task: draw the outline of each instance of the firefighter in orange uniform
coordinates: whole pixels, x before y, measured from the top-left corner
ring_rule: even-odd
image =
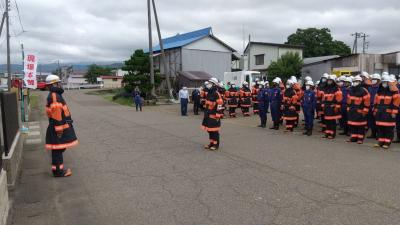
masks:
[[[340,89],[335,82],[337,76],[333,75],[329,75],[327,81],[326,86],[323,91],[322,100],[322,104],[324,119],[324,123],[326,127],[325,130],[325,136],[323,137],[330,139],[334,139],[336,135],[337,120],[341,118],[341,109],[342,93]]]
[[[247,117],[250,116],[250,110],[249,112],[251,105],[251,89],[250,91],[248,82],[244,81],[243,84],[242,88],[240,90],[240,106],[242,110],[243,116]]]
[[[229,108],[229,115],[232,119],[232,117],[236,117],[236,109],[238,106],[238,99],[239,95],[237,90],[235,84],[230,84],[230,86],[228,90],[226,91],[225,96],[227,100],[227,105]]]
[[[55,75],[50,75],[46,77],[46,83],[48,86],[50,92],[47,99],[46,110],[49,119],[49,123],[46,134],[46,149],[52,151],[52,171],[54,177],[67,177],[72,175],[71,169],[65,169],[63,161],[63,154],[66,149],[77,145],[78,141],[72,124],[73,123],[70,112],[65,101],[62,96],[64,91],[60,84],[60,78]]]
[[[259,112],[259,108],[258,95],[259,89],[260,91],[259,85],[259,81],[260,80],[256,79],[251,91],[253,106],[253,112],[254,114],[258,114]]]
[[[381,83],[375,96],[373,111],[375,117],[378,141],[378,144],[375,145],[375,147],[381,147],[387,150],[390,146],[394,137],[394,128],[396,124],[396,116],[399,112],[400,97],[398,89],[393,83],[396,80],[392,80],[388,75],[383,75]]]
[[[207,85],[207,89],[209,90],[206,100],[204,114],[204,118],[202,124],[202,128],[209,133],[210,144],[203,147],[206,149],[213,150],[213,151],[218,149],[220,144],[220,137],[219,132],[221,124],[221,116],[219,112],[223,104],[223,100],[221,96],[218,91],[218,80],[212,77]]]
[[[296,92],[293,87],[294,83],[293,80],[289,79],[286,84],[286,88],[283,95],[283,106],[282,104],[283,110],[283,118],[286,122],[286,131],[288,131],[292,132],[298,118],[298,114],[296,110],[296,107],[300,101],[300,100]]]
[[[367,116],[369,111],[370,103],[370,95],[366,88],[364,88],[362,84],[363,80],[360,76],[356,76],[353,80],[353,84],[348,93],[347,98],[347,112],[348,126],[350,134],[350,138],[348,142],[357,142],[358,144],[362,144],[364,140],[366,131],[365,127],[367,126]]]

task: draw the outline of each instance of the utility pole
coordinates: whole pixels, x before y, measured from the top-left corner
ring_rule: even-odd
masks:
[[[366,52],[367,47],[368,49],[368,42],[366,42],[366,38],[370,36],[364,33],[361,33],[360,35],[362,39],[363,37],[363,54],[367,53]]]
[[[152,97],[156,97],[155,88],[154,73],[153,56],[152,39],[152,35],[151,16],[151,4],[150,0],[147,0],[148,16],[148,26],[149,44],[149,51],[150,69],[150,81],[152,86],[151,93]]]
[[[357,32],[353,34],[350,35],[352,36],[356,37],[355,38],[353,45],[352,53],[354,54],[358,54],[358,39],[362,37],[361,36],[362,33]]]
[[[5,4],[6,26],[6,32],[7,38],[6,36],[7,42],[7,64],[8,82],[8,91],[11,91],[11,86],[12,88],[11,81],[11,68],[10,51],[10,39],[9,22],[9,10],[10,4],[9,0],[5,0]]]
[[[165,76],[167,84],[168,91],[170,98],[170,99],[174,99],[172,92],[172,89],[168,72],[168,68],[166,60],[165,53],[162,40],[158,18],[155,2],[155,0],[152,0],[153,9],[155,18],[158,35],[158,37],[160,45],[161,55],[161,59],[163,62]]]

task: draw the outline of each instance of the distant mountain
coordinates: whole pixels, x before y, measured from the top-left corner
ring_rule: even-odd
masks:
[[[59,65],[63,67],[66,66],[72,66],[74,71],[77,72],[86,72],[88,68],[88,66],[92,64],[96,64],[100,66],[106,67],[108,68],[119,69],[123,67],[123,63],[117,62],[111,62],[107,63],[105,62],[93,63],[89,63],[81,62],[83,63],[62,64]],[[41,72],[50,72],[54,71],[58,68],[58,64],[57,63],[54,63],[50,64],[39,64],[38,69],[38,73]],[[22,65],[16,64],[11,64],[11,71],[14,73],[21,73],[23,68]],[[7,71],[7,65],[5,64],[0,64],[0,73],[8,72]]]

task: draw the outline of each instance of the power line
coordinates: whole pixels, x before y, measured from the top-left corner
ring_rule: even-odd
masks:
[[[20,13],[18,5],[17,0],[14,0],[18,16],[19,22],[23,33],[24,32],[25,32],[22,22],[20,15]]]

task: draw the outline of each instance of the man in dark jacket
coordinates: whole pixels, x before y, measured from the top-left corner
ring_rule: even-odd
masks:
[[[265,86],[264,80],[263,82],[262,80],[259,84],[257,95],[258,109],[259,111],[260,123],[259,127],[264,128],[266,127],[267,119],[267,111],[269,107],[269,91]]]
[[[192,91],[191,98],[191,99],[193,103],[193,107],[194,115],[199,115],[200,99],[200,91],[199,89],[195,89]]]
[[[72,124],[73,123],[70,112],[65,101],[62,96],[64,91],[61,86],[59,77],[55,75],[49,75],[46,79],[46,83],[48,86],[50,92],[47,99],[46,110],[49,119],[49,123],[46,134],[46,149],[52,151],[52,171],[54,177],[67,177],[72,175],[72,170],[64,168],[63,159],[63,154],[66,149],[77,145],[78,141]]]

